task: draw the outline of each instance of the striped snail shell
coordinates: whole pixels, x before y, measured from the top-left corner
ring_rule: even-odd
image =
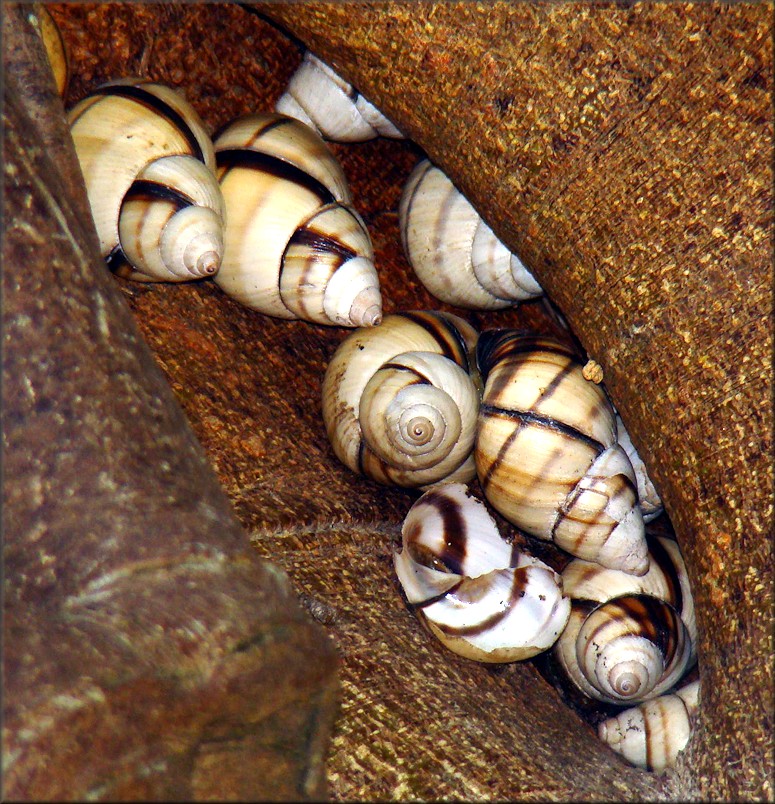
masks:
[[[524,300],[540,296],[544,291],[518,258],[498,239],[472,206],[440,169],[434,166],[426,159],[418,164],[408,178],[399,205],[400,232],[405,253],[417,276],[429,292],[442,301],[464,308],[483,310],[503,309]]]
[[[675,766],[678,755],[687,745],[695,718],[699,710],[700,683],[698,679],[669,694],[665,694],[626,710],[600,723],[598,727],[598,737],[634,765],[658,773]]]
[[[426,626],[447,648],[467,658],[485,662],[506,662],[527,659],[549,648],[559,636],[569,616],[570,602],[563,594],[560,576],[541,561],[517,550],[501,538],[494,521],[482,502],[471,496],[463,483],[442,484],[427,492],[415,502],[404,521],[402,532],[402,548],[394,553],[394,566],[408,601]]]
[[[645,523],[651,522],[662,513],[663,508],[661,499],[649,475],[646,467],[633,444],[621,418],[617,412],[616,416],[617,428],[617,440],[626,453],[635,471],[638,493],[639,504]]]
[[[649,569],[643,519],[638,505],[635,476],[628,458],[616,440],[616,424],[613,409],[601,387],[583,377],[582,364],[572,350],[553,338],[526,334],[513,330],[493,330],[481,334],[477,348],[477,361],[485,386],[479,417],[475,456],[478,477],[489,503],[516,526],[536,537],[552,541],[572,555],[641,576]]]
[[[627,595],[647,595],[669,604],[678,615],[686,630],[688,656],[684,667],[688,668],[696,662],[697,634],[693,600],[686,568],[677,542],[666,537],[647,535],[649,570],[644,576],[638,576],[603,567],[593,562],[574,558],[562,571],[563,587],[572,600],[571,616],[565,630],[554,646],[553,653],[567,676],[578,688],[591,697],[596,697],[593,681],[585,676],[578,659],[578,635],[588,614],[600,604]]]
[[[181,94],[162,84],[130,78],[104,84],[69,110],[68,118],[103,256],[116,273],[135,280],[178,282],[212,276],[219,270],[223,249],[224,206],[214,171],[215,165],[212,143],[198,115]]]
[[[364,141],[378,137],[403,138],[401,132],[378,110],[330,67],[307,50],[300,66],[292,77],[285,92],[275,105],[275,111],[297,119],[317,131],[324,139],[341,142],[355,142]]]
[[[379,327],[354,331],[339,345],[325,373],[322,392],[323,418],[330,441],[339,460],[352,470],[385,484],[413,487],[428,485],[446,479],[466,482],[475,476],[472,453],[480,392],[470,374],[477,333],[467,322],[452,314],[427,312],[403,312],[386,316]]]
[[[690,636],[678,612],[669,603],[647,594],[629,594],[618,596],[598,605],[592,601],[574,601],[566,628],[555,647],[555,655],[560,657],[569,677],[583,693],[594,699],[614,704],[637,703],[657,696],[671,689],[687,671],[694,654]],[[572,647],[575,641],[575,654]]]
[[[307,320],[314,323],[355,327],[377,325],[381,319],[381,296],[370,237],[360,216],[352,209],[350,191],[342,169],[321,138],[307,126],[287,116],[268,113],[245,116],[231,123],[215,138],[217,173],[225,201],[229,223],[225,233],[225,253],[216,282],[227,295],[248,307],[279,318]]]
[[[38,20],[39,28],[47,55],[53,71],[56,86],[60,97],[64,97],[69,81],[69,67],[66,49],[59,28],[44,3],[34,3],[33,8]]]

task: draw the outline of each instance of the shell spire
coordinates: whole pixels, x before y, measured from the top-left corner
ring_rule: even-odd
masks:
[[[214,172],[215,162],[212,143],[198,114],[180,93],[165,85],[140,79],[130,78],[104,84],[72,108],[67,114],[103,256],[110,267],[122,276],[141,281],[181,282],[215,275],[219,269],[223,248],[224,204]]]
[[[382,320],[382,302],[371,241],[363,220],[351,206],[351,196],[343,171],[321,138],[307,126],[287,116],[275,114],[253,114],[233,122],[216,137],[215,146],[219,178],[229,219],[223,261],[216,282],[226,294],[248,307],[273,316],[348,327],[375,326]]]
[[[552,541],[572,555],[641,576],[649,569],[643,517],[638,504],[635,475],[626,454],[616,440],[616,424],[613,409],[602,387],[583,378],[583,364],[571,349],[555,339],[508,330],[482,332],[477,347],[477,362],[485,384],[479,418],[475,456],[478,476],[487,500],[511,522],[533,536]]]

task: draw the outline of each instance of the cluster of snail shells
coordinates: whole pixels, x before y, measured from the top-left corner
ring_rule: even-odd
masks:
[[[402,133],[375,107],[350,84],[339,76],[333,69],[307,50],[300,66],[291,78],[287,88],[275,105],[275,111],[298,119],[316,131],[325,139],[340,142],[361,142],[381,136],[392,138],[403,138]]]
[[[134,280],[176,282],[213,277],[224,292],[248,307],[273,316],[348,327],[374,326],[382,319],[381,296],[370,237],[360,216],[352,209],[350,191],[342,169],[321,138],[307,126],[292,118],[272,113],[247,115],[224,128],[213,143],[196,111],[178,91],[156,82],[129,78],[102,85],[70,110],[68,117],[104,259],[117,274]]]
[[[400,232],[405,254],[418,277],[428,291],[438,299],[463,308],[481,310],[498,310],[541,295],[542,288],[516,255],[509,251],[442,171],[425,158],[414,168],[405,185],[399,205]]]
[[[570,612],[570,600],[563,595],[560,576],[543,562],[514,548],[501,537],[493,519],[482,502],[471,496],[463,483],[445,483],[425,493],[411,508],[403,524],[401,549],[394,553],[394,565],[407,599],[430,631],[450,650],[468,658],[484,662],[506,662],[527,659],[550,648],[566,625]]]
[[[472,454],[479,397],[474,361],[477,333],[466,321],[450,313],[418,311],[386,315],[379,327],[354,331],[339,345],[326,370],[322,391],[323,420],[336,456],[350,469],[382,483],[407,487],[423,487],[443,480],[467,482],[475,476]]]

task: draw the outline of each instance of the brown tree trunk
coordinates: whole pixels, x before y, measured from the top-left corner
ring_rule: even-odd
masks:
[[[336,660],[333,644],[298,604],[285,575],[256,556],[99,255],[73,148],[40,42],[29,22],[29,7],[4,7],[5,26],[3,308],[3,533],[4,539],[3,794],[12,800],[161,799],[319,799],[326,791],[322,762],[335,710]]]
[[[530,663],[488,668],[457,658],[430,640],[402,604],[389,553],[411,497],[353,476],[335,462],[320,422],[320,384],[325,366],[343,332],[262,317],[231,302],[209,283],[187,286],[140,286],[117,281],[257,550],[285,567],[309,608],[337,641],[341,658],[342,707],[328,760],[330,790],[336,798],[655,799],[659,797],[772,798],[772,564],[768,537],[772,498],[770,330],[772,5],[323,4],[259,6],[346,75],[442,167],[539,278],[605,374],[605,381],[658,485],[688,562],[699,614],[703,717],[677,772],[665,779],[629,768],[606,749]],[[260,18],[235,5],[157,6],[108,4],[55,8],[74,59],[69,104],[102,80],[138,72],[182,86],[212,129],[247,111],[270,108],[299,59],[295,46]],[[411,144],[377,143],[337,148],[375,242],[388,310],[438,306],[416,283],[401,256],[394,215],[401,183],[419,155]],[[468,317],[480,327],[515,324],[550,328],[537,303],[512,312]],[[43,645],[33,656],[50,682],[37,695],[51,706],[72,665],[54,666]],[[11,196],[7,208],[21,231],[44,232],[49,213],[25,218],[22,196]],[[235,786],[220,782],[217,769],[193,794],[235,798]],[[186,426],[172,415],[150,441],[179,438]],[[186,487],[194,498],[214,494],[208,479],[193,471]],[[90,579],[70,564],[62,576],[81,597]],[[118,303],[107,314],[112,332],[133,331]],[[162,394],[151,366],[143,368],[139,394]],[[54,791],[66,788],[61,769],[49,767],[38,776]],[[81,396],[105,406],[117,389],[100,384]],[[77,304],[79,282],[59,282],[62,304]],[[114,619],[102,651],[126,637],[127,625]],[[39,716],[33,710],[10,723],[13,739]],[[160,751],[144,726],[136,738],[149,757]],[[103,503],[75,494],[87,521]],[[63,752],[71,743],[54,722],[48,736]],[[52,347],[43,333],[26,348],[32,356]],[[266,738],[280,757],[296,757],[295,748]],[[126,602],[141,594],[136,575],[127,579]],[[299,710],[285,708],[277,723],[298,723]],[[135,708],[153,712],[139,691],[127,698]],[[12,565],[12,585],[22,588],[26,568]],[[63,404],[74,390],[54,376]],[[46,591],[55,612],[66,593]],[[43,319],[61,326],[53,301]],[[229,756],[228,748],[212,755],[208,770]],[[53,121],[57,102],[49,98],[42,106]],[[184,617],[183,603],[174,602],[169,617]],[[262,764],[266,792],[276,781]],[[30,429],[17,431],[20,455]],[[6,484],[23,499],[23,481]],[[120,757],[132,753],[113,735]],[[229,530],[231,546],[247,538]],[[14,680],[19,698],[33,694]],[[113,292],[98,271],[93,281]],[[24,377],[15,363],[5,375]]]

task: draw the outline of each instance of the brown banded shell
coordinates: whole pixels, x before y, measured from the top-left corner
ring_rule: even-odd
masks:
[[[275,106],[275,111],[297,119],[314,129],[325,139],[340,142],[360,142],[378,137],[403,138],[402,134],[387,118],[329,66],[307,50],[300,66],[291,78],[288,87]]]
[[[415,168],[407,180],[399,206],[399,217],[402,242],[406,256],[423,285],[438,299],[465,308],[483,310],[501,309],[542,294],[541,287],[519,259],[507,249],[442,171],[424,159]]]
[[[140,79],[124,79],[104,84],[68,111],[68,118],[103,256],[116,272],[137,280],[179,282],[211,276],[219,270],[223,248],[224,205],[214,172],[215,162],[212,144],[199,116],[181,94],[164,85]]]
[[[475,455],[478,476],[488,502],[516,526],[539,539],[551,540],[572,555],[641,576],[648,570],[647,546],[632,465],[616,439],[616,424],[613,409],[602,387],[583,378],[583,364],[571,349],[554,339],[507,330],[482,332],[477,346],[477,360],[485,385],[479,417]]]
[[[635,766],[660,773],[668,768],[675,767],[678,755],[687,745],[699,707],[700,681],[696,680],[670,694],[662,695],[624,711],[598,725],[598,737]]]
[[[321,324],[355,327],[377,325],[382,318],[381,297],[370,237],[360,216],[352,209],[350,192],[342,169],[321,138],[307,126],[287,116],[274,114],[253,114],[233,122],[216,137],[215,146],[219,178],[229,221],[225,236],[225,253],[216,283],[228,296],[257,311],[285,319],[301,319]]]
[[[560,641],[571,646],[575,638],[575,652],[570,648],[563,653],[563,662],[569,677],[583,693],[595,699],[614,704],[637,703],[657,696],[669,690],[679,681],[689,667],[693,654],[690,636],[678,612],[669,604],[648,594],[621,595],[598,605],[589,601],[574,601],[568,623]]]
[[[479,400],[478,387],[470,375],[477,333],[466,321],[452,314],[427,312],[404,312],[386,316],[378,328],[356,330],[341,343],[332,358],[324,376],[322,395],[324,421],[329,439],[338,458],[353,471],[364,474],[381,483],[412,487],[428,485],[445,479],[467,481],[474,476],[472,451]]]
[[[544,563],[515,549],[500,537],[496,525],[483,503],[471,496],[464,484],[452,483],[438,486],[418,499],[407,514],[402,531],[402,548],[394,553],[394,565],[408,602],[431,632],[449,649],[467,658],[485,662],[505,662],[527,659],[549,648],[558,637],[569,617],[569,600],[563,596],[560,576]]]
[[[554,646],[553,651],[555,657],[569,679],[586,694],[595,697],[590,679],[585,676],[578,657],[578,636],[587,615],[599,605],[612,599],[628,595],[647,595],[663,601],[671,606],[680,617],[685,628],[688,641],[686,669],[696,662],[697,635],[693,600],[686,568],[677,543],[672,539],[648,535],[647,540],[649,551],[649,570],[644,576],[637,576],[603,567],[593,562],[575,559],[566,566],[562,573],[564,590],[572,599],[571,615],[565,630]]]

